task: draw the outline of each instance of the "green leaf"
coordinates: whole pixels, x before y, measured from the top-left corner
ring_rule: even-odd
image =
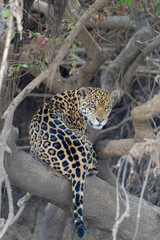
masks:
[[[126,0],[126,1],[129,7],[131,4],[132,0]]]
[[[70,23],[69,23],[66,25],[68,30],[75,28],[74,27],[74,23],[72,22]]]
[[[8,18],[9,14],[9,10],[7,9],[3,11],[2,14],[3,19],[4,18]]]
[[[123,5],[125,1],[126,0],[120,0],[117,4],[116,6],[117,8]]]
[[[117,3],[116,7],[120,7],[126,3],[129,7],[131,4],[132,0],[121,0]]]
[[[25,64],[20,65],[25,68],[28,68],[28,66],[29,65]]]
[[[74,42],[72,45],[73,50],[74,49],[76,48],[76,44]]]
[[[159,14],[160,14],[160,3],[158,3],[156,7],[156,13]]]
[[[48,67],[43,65],[42,68],[44,69],[48,69]]]

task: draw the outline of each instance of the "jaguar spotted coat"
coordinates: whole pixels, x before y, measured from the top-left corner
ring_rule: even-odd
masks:
[[[91,143],[85,135],[85,131],[87,123],[91,125],[93,128],[100,129],[105,125],[108,119],[112,106],[114,91],[109,93],[106,92],[98,88],[80,88],[80,89],[68,91],[55,96],[39,110],[32,120],[30,126],[30,137],[31,153],[46,163],[60,173],[69,179],[72,183],[73,211],[74,220],[78,236],[82,238],[86,230],[83,220],[83,207],[84,185],[85,179],[87,175],[91,175],[97,172],[97,164],[96,155]]]

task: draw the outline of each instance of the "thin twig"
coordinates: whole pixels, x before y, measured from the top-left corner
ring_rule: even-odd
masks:
[[[9,212],[7,220],[4,225],[0,231],[0,240],[3,237],[9,226],[12,221],[13,221],[14,213],[13,203],[12,192],[10,184],[8,177],[8,175],[6,173],[5,169],[3,169],[3,173],[4,179],[6,186],[8,198],[9,206]]]
[[[103,133],[106,133],[117,129],[127,122],[130,121],[131,121],[131,117],[127,117],[129,118],[126,118],[118,124],[114,126],[107,128],[101,131],[101,135]]]
[[[10,225],[14,224],[21,215],[22,214],[24,209],[25,209],[25,206],[21,206],[23,207],[20,207],[18,211],[14,217],[12,223],[11,221]]]
[[[147,183],[149,172],[151,165],[152,161],[149,161],[149,163],[147,169],[145,178],[142,189],[139,201],[137,215],[136,227],[135,232],[133,239],[134,240],[136,240],[139,228],[139,224],[141,215],[141,209],[143,198],[144,193]]]
[[[117,220],[119,218],[120,214],[120,208],[119,205],[120,207],[119,200],[119,196],[120,192],[119,194],[119,188],[120,176],[122,169],[123,163],[124,165],[125,158],[121,158],[120,161],[120,165],[117,176],[116,181],[116,202],[117,206],[116,215],[115,219]]]
[[[124,193],[126,200],[126,209],[123,214],[122,214],[120,218],[119,215],[119,211],[120,213],[119,204],[119,200],[117,196],[118,201],[117,208],[118,212],[117,210],[117,216],[116,214],[117,219],[113,227],[112,232],[113,240],[116,240],[117,233],[118,231],[119,225],[123,222],[124,218],[129,217],[130,213],[129,202],[129,198],[126,190],[125,189],[125,183],[126,173],[128,162],[128,161],[127,157],[124,157],[121,163],[121,168],[122,168],[124,161],[125,163],[124,170],[122,178],[122,183],[121,187]],[[119,196],[119,191],[118,191],[116,186],[116,192]],[[117,185],[117,181],[116,184]]]

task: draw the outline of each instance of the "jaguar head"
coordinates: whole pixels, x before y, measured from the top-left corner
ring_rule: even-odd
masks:
[[[111,92],[107,92],[99,88],[87,88],[81,87],[80,90],[81,97],[80,98],[80,111],[81,113],[85,118],[88,124],[92,126],[93,128],[98,129],[102,129],[103,126],[107,123],[109,114],[110,114],[114,100],[117,94],[117,90],[115,90]]]

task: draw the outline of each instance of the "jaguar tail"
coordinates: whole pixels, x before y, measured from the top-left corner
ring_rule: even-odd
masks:
[[[86,231],[86,229],[83,220],[83,207],[84,189],[84,184],[86,175],[84,172],[83,175],[81,177],[72,179],[72,185],[73,203],[73,211],[74,221],[78,236],[81,238],[83,237]]]

